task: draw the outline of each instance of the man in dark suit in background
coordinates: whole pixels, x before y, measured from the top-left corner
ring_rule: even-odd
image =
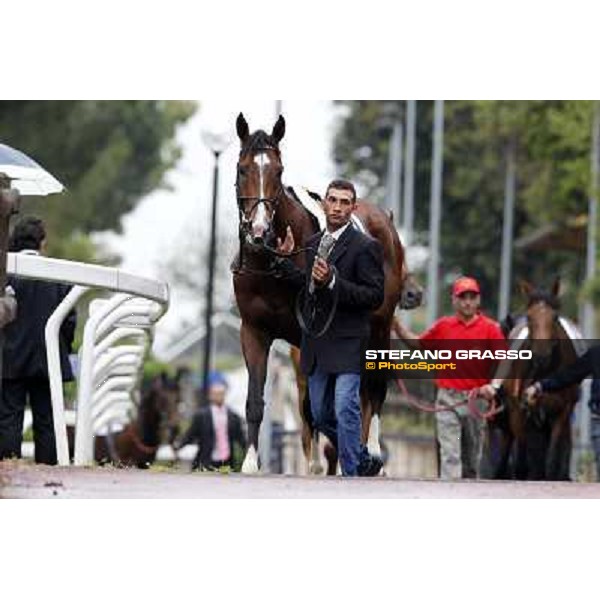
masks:
[[[243,431],[241,418],[225,405],[225,397],[228,385],[223,375],[219,372],[210,372],[207,384],[209,405],[199,409],[194,416],[190,427],[179,443],[174,445],[177,450],[191,443],[198,443],[198,452],[192,464],[192,469],[202,469],[213,470],[223,467],[229,467],[235,470],[239,470],[239,465],[235,464],[236,452],[238,446],[238,456],[242,456],[246,448],[245,435]]]
[[[58,283],[8,277],[8,284],[13,288],[18,305],[16,319],[4,328],[5,339],[4,344],[2,394],[0,398],[0,458],[21,458],[22,431],[25,406],[28,397],[32,413],[36,462],[54,465],[57,460],[44,331],[48,319],[70,290],[70,286]],[[9,243],[9,251],[38,255],[44,251],[46,246],[46,232],[42,220],[35,217],[25,217],[15,227]],[[73,341],[76,323],[76,315],[74,311],[66,318],[60,331],[59,347],[63,381],[74,380],[68,356]]]
[[[327,436],[337,449],[342,472],[346,476],[373,476],[381,470],[382,462],[378,457],[370,456],[361,441],[360,376],[363,360],[362,349],[370,334],[370,312],[378,308],[384,300],[383,251],[379,242],[354,228],[350,220],[356,205],[356,192],[352,183],[344,180],[334,180],[328,186],[323,203],[326,220],[326,229],[308,241],[307,272],[300,270],[288,258],[278,259],[282,279],[300,290],[304,287],[304,293],[300,292],[300,314],[307,315],[306,307],[312,303],[331,306],[331,322],[324,332],[303,331],[301,347],[301,366],[308,379],[311,413],[316,428]],[[295,244],[291,230],[288,226],[285,241],[278,240],[278,250],[284,254],[292,253]]]

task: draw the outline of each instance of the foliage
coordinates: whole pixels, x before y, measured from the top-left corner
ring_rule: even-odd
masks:
[[[550,223],[562,223],[569,217],[586,212],[589,192],[591,127],[593,103],[585,101],[446,101],[445,105],[441,259],[442,280],[447,284],[459,273],[471,273],[482,281],[486,307],[494,313],[498,291],[507,148],[514,148],[517,166],[517,187],[514,236],[518,238]],[[381,198],[385,192],[388,147],[395,118],[404,119],[405,101],[367,102],[342,102],[347,114],[340,121],[334,147],[335,157],[341,174],[359,182],[373,199]],[[566,283],[565,307],[573,314],[576,306],[578,284],[583,276],[584,255],[558,250],[550,252],[514,252],[513,280],[525,276],[546,286],[559,273]],[[416,239],[425,242],[429,225],[429,209],[433,102],[418,102],[415,190],[415,217]],[[522,308],[515,291],[511,307]],[[444,294],[444,310],[448,310],[449,294]]]
[[[164,363],[154,358],[149,358],[147,357],[144,362],[143,369],[143,381],[149,381],[163,372],[170,376],[174,376],[174,370],[172,366],[166,363]]]
[[[46,220],[49,231],[49,251],[51,255],[87,259],[96,251],[92,243],[84,241],[91,232],[107,230],[121,231],[121,216],[132,210],[142,197],[164,184],[164,175],[177,161],[181,152],[175,141],[176,128],[194,113],[195,103],[172,101],[1,101],[0,106],[0,140],[30,155],[66,185],[68,192],[42,199],[28,197],[23,203],[23,212],[38,214]]]

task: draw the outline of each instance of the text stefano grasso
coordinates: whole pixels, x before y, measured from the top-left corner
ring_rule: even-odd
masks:
[[[380,359],[389,360],[450,360],[454,359],[461,360],[530,360],[532,357],[532,351],[527,349],[515,350],[498,349],[492,350],[468,349],[458,349],[454,350],[446,349],[427,350],[411,349],[402,349],[380,350],[370,349],[365,351],[365,359],[371,361]]]

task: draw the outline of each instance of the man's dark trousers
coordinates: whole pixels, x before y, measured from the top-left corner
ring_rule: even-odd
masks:
[[[28,396],[33,416],[33,426],[36,462],[53,465],[57,463],[53,418],[48,378],[4,379],[2,383],[2,397],[0,401],[0,458],[21,458],[23,414]]]

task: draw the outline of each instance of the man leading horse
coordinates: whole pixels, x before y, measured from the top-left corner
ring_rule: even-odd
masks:
[[[302,332],[295,312],[297,290],[282,281],[275,263],[279,253],[276,248],[277,238],[285,239],[288,226],[291,230],[297,248],[288,259],[303,271],[313,266],[308,260],[308,243],[325,225],[319,225],[321,206],[316,216],[301,202],[293,189],[282,183],[283,165],[279,145],[285,133],[285,120],[280,115],[270,135],[261,129],[251,133],[244,117],[240,114],[236,122],[240,146],[236,182],[236,193],[239,212],[239,252],[232,265],[234,291],[241,318],[240,340],[248,374],[246,417],[248,425],[248,449],[242,468],[243,473],[258,473],[258,438],[264,412],[264,390],[269,350],[274,339],[283,339],[296,348],[301,345]],[[380,243],[383,251],[384,299],[380,306],[370,314],[370,329],[369,348],[389,349],[390,325],[395,308],[411,309],[419,305],[422,294],[411,285],[403,247],[392,221],[392,216],[370,202],[357,199],[353,213],[360,231],[365,231]],[[387,388],[386,378],[376,377],[369,371],[361,380],[362,442],[368,442],[371,454],[378,454],[378,423]],[[300,397],[300,412],[302,419],[302,445],[312,473],[320,472],[320,462],[315,441],[308,394],[302,393]],[[320,295],[318,304],[314,293],[305,305],[308,320],[318,325],[319,319],[313,319],[310,312],[334,314],[326,306],[335,295],[328,298]],[[337,461],[328,453],[329,473]]]
[[[380,457],[369,455],[366,446],[361,445],[360,377],[363,347],[369,336],[370,312],[380,306],[384,298],[383,252],[378,241],[356,230],[349,221],[356,206],[356,192],[352,183],[338,179],[329,183],[323,203],[327,227],[308,241],[307,268],[304,272],[288,259],[279,257],[277,264],[283,279],[299,292],[299,319],[303,326],[301,349],[301,366],[308,379],[311,413],[316,429],[324,434],[336,448],[343,476],[375,476],[383,468]],[[294,250],[295,244],[292,232],[288,226],[285,240],[278,240],[278,252],[289,255]],[[315,320],[319,305],[327,305],[326,315],[318,325]]]

